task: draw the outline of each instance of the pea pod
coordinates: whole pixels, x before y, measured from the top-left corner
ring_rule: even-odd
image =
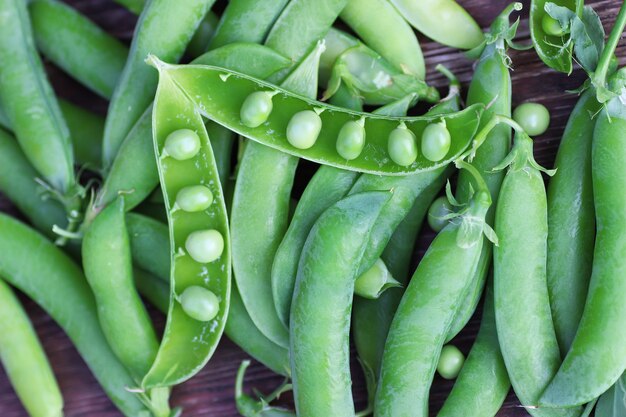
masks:
[[[161,185],[168,214],[170,234],[170,255],[171,263],[170,284],[171,298],[165,332],[155,360],[142,382],[144,388],[172,385],[188,379],[200,370],[210,358],[220,339],[228,312],[231,270],[229,233],[225,205],[209,140],[201,117],[187,97],[174,87],[173,81],[166,73],[160,72],[159,83],[153,111],[153,135]],[[190,187],[195,187],[188,197],[180,193]],[[211,312],[198,312],[197,307],[211,308]]]
[[[518,131],[512,151],[497,169],[509,168],[502,185],[495,220],[495,229],[501,243],[494,250],[494,287],[497,330],[503,357],[515,393],[532,416],[577,416],[581,411],[576,409],[564,409],[536,408],[541,393],[556,372],[560,363],[560,355],[551,317],[546,278],[547,228],[547,205],[545,189],[541,174],[542,168],[534,161],[532,141],[525,133]]]
[[[447,226],[438,234],[420,263],[404,294],[390,327],[385,346],[380,373],[380,379],[375,400],[375,416],[428,416],[428,395],[445,337],[451,324],[458,304],[468,289],[483,246],[482,234],[489,228],[484,219],[491,203],[487,187],[476,170],[467,163],[459,162],[457,166],[471,171],[476,179],[476,192],[465,209]],[[442,276],[448,277],[445,281],[440,280]]]
[[[73,154],[68,130],[60,111],[56,98],[48,81],[35,47],[25,2],[17,0],[3,0],[0,4],[0,27],[2,31],[0,38],[0,61],[5,63],[0,69],[0,100],[22,149],[33,166],[53,188],[59,192],[70,212],[77,210],[76,185],[73,168]]]
[[[475,70],[468,92],[468,104],[482,103],[487,106],[478,130],[485,127],[495,114],[511,116],[511,101],[512,97],[511,78],[507,63],[506,50],[502,50],[507,39],[511,39],[515,34],[515,23],[512,27],[509,21],[510,13],[521,10],[521,3],[512,3],[492,23],[488,42],[484,48]],[[472,163],[479,171],[485,180],[489,188],[493,203],[487,215],[488,224],[492,225],[504,172],[492,170],[508,155],[511,143],[511,127],[506,125],[498,125],[491,130],[486,139],[477,151]],[[479,302],[492,258],[492,246],[486,241],[473,284],[466,299],[462,304],[445,341],[450,340],[461,331],[473,314]],[[467,177],[466,172],[461,172],[457,185],[457,198],[461,201],[466,201],[471,192],[471,180]]]
[[[626,348],[623,338],[623,319],[626,313],[622,295],[626,289],[626,263],[621,255],[624,250],[623,230],[626,220],[622,193],[615,192],[621,185],[626,155],[620,141],[626,131],[626,108],[616,96],[611,100],[597,117],[593,138],[591,162],[596,224],[596,237],[592,272],[585,307],[572,344],[558,372],[542,394],[540,404],[559,406],[572,406],[589,402],[614,384],[626,368]],[[620,69],[616,77],[619,92],[624,90],[625,70]]]
[[[159,63],[163,71],[176,80],[177,86],[184,91],[196,91],[193,100],[205,116],[248,138],[286,153],[320,163],[350,170],[382,175],[401,175],[434,169],[446,165],[466,149],[482,112],[483,105],[477,104],[457,113],[432,117],[391,118],[337,108],[296,95],[281,88],[239,73],[216,67],[188,65],[182,66]],[[454,139],[450,150],[444,159],[436,162],[430,161],[420,154],[415,161],[406,166],[399,165],[390,159],[388,152],[388,137],[394,129],[406,127],[417,139],[429,123],[444,120]],[[323,127],[313,146],[307,149],[300,149],[289,143],[286,132],[289,121],[297,112],[321,110],[319,117]],[[340,130],[346,122],[356,120],[365,116],[365,133],[367,145],[357,159],[346,160],[337,154],[335,143]],[[263,125],[256,127],[248,127],[240,122],[240,108],[247,97],[255,91],[265,91],[278,94],[272,98],[274,108]]]
[[[340,201],[326,210],[313,227],[303,250],[291,309],[290,338],[291,365],[297,415],[316,416],[354,416],[355,412],[352,399],[348,349],[351,306],[359,261],[364,252],[370,230],[390,196],[388,191],[355,194]]]
[[[133,274],[134,282],[138,292],[151,304],[161,312],[166,315],[169,307],[169,286],[167,282],[140,268],[135,267],[133,270]]]
[[[211,40],[209,47],[211,49],[217,48],[230,43],[239,42],[245,42],[262,43],[268,33],[287,3],[287,0],[273,0],[260,2],[247,0],[234,0],[229,2],[222,15],[215,34]]]
[[[34,36],[38,47],[47,58],[70,74],[84,85],[104,98],[110,98],[124,66],[129,50],[119,41],[107,33],[71,7],[61,2],[54,0],[37,0],[29,3],[29,10],[32,22]]]
[[[326,49],[322,54],[320,58],[319,79],[321,85],[327,85],[333,67],[338,56],[339,56],[349,48],[359,45],[359,40],[347,33],[333,27],[331,27],[324,38]]]
[[[359,36],[365,43],[398,68],[421,79],[425,79],[425,62],[417,38],[409,25],[390,2],[385,0],[349,0],[341,13],[341,17]],[[377,22],[376,26],[371,24]]]
[[[103,139],[103,168],[108,171],[124,139],[151,102],[157,83],[157,73],[144,63],[147,53],[159,54],[163,59],[174,61],[179,59],[201,20],[213,4],[214,0],[191,1],[155,0],[149,2],[143,10],[134,34],[129,55],[110,102]],[[169,30],[162,30],[165,26]]]
[[[494,417],[502,405],[510,388],[510,383],[505,365],[500,350],[496,326],[494,306],[493,284],[489,282],[486,288],[482,319],[478,335],[448,397],[436,417],[455,417],[461,415],[468,417]]]
[[[113,201],[119,191],[134,191],[126,196],[126,207],[130,210],[144,200],[147,196],[158,184],[158,174],[153,155],[151,107],[144,113],[129,133],[121,146],[118,154],[112,164],[103,186],[99,191],[94,204],[96,208],[101,207]],[[197,58],[194,62],[209,64],[217,64],[254,75],[260,78],[264,78],[286,66],[288,62],[285,58],[266,47],[252,44],[236,43],[213,50]],[[208,132],[214,132],[215,128],[209,127]],[[220,180],[225,180],[225,176],[220,176]]]
[[[143,9],[145,4],[145,0],[115,0],[115,2],[123,6],[133,13],[138,15],[139,14],[140,14]]]
[[[530,18],[529,25],[534,48],[537,53],[543,62],[555,70],[569,74],[572,70],[572,46],[564,44],[565,40],[563,36],[551,33],[546,33],[543,23],[545,16],[549,16],[545,10],[545,6],[548,0],[532,0],[530,8]],[[574,0],[560,0],[553,3],[567,8],[575,11],[577,2]]]
[[[557,171],[550,181],[548,188],[548,228],[547,279],[551,305],[551,310],[557,338],[562,356],[566,354],[574,338],[584,308],[591,272],[595,234],[595,221],[592,190],[591,165],[591,147],[595,122],[592,116],[598,112],[600,106],[595,97],[595,91],[591,88],[581,96],[571,113],[560,143],[555,164]]]
[[[0,280],[0,360],[9,379],[22,403],[31,417],[54,417],[62,415],[63,401],[60,391],[45,354],[29,319],[15,295],[4,281]]]
[[[272,296],[271,271],[274,256],[287,227],[291,191],[298,159],[291,156],[248,140],[239,163],[231,214],[233,239],[234,271],[242,299],[251,319],[262,333],[273,342],[286,348],[288,344],[288,331],[277,314]],[[317,90],[317,72],[320,53],[324,46],[318,43],[317,47],[302,61],[283,83],[284,87],[307,94],[315,95]],[[261,110],[271,109],[267,102],[268,96],[264,93],[259,93]],[[268,190],[272,190],[272,198],[263,197]],[[257,207],[254,211],[247,210],[251,206]]]
[[[471,49],[477,47],[485,40],[480,27],[470,15],[454,0],[415,1],[405,0],[391,0],[392,3],[406,20],[419,31],[435,41],[448,46],[463,49]]]
[[[59,104],[71,135],[73,148],[77,164],[95,170],[99,168],[101,163],[101,158],[102,138],[104,126],[104,118],[83,108],[61,99]]]
[[[376,105],[385,104],[398,100],[411,93],[415,93],[425,101],[434,102],[439,100],[439,95],[436,89],[427,85],[423,80],[413,75],[404,73],[392,65],[371,49],[362,44],[346,49],[336,58],[323,100],[333,95],[342,83],[363,97],[365,104],[372,104]]]
[[[66,332],[96,378],[114,403],[125,416],[149,415],[149,411],[139,399],[139,395],[128,392],[125,388],[135,386],[135,382],[110,348],[99,324],[95,302],[91,291],[79,267],[65,254],[46,238],[13,218],[0,214],[0,227],[2,231],[0,235],[0,276],[38,303]],[[37,248],[37,256],[33,258],[33,248]]]

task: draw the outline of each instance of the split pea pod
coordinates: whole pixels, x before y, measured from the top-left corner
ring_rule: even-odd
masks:
[[[545,6],[550,0],[532,0],[530,8],[529,25],[534,48],[541,60],[550,67],[558,71],[568,74],[572,73],[572,45],[565,45],[566,38],[563,33],[550,33],[546,32],[546,26],[543,21],[547,19],[552,19],[546,11]],[[556,5],[564,7],[574,11],[579,3],[584,3],[574,0],[559,0]]]
[[[157,168],[154,162],[152,138],[152,111],[150,106],[143,114],[128,134],[111,166],[104,183],[95,200],[95,207],[102,207],[115,199],[119,191],[134,191],[125,196],[127,209],[132,209],[145,199],[158,183],[158,175]],[[261,78],[265,78],[288,65],[288,60],[265,46],[243,43],[235,43],[208,52],[197,58],[194,62],[206,64],[214,64],[222,66]],[[212,146],[222,145],[226,148],[225,138],[211,136]],[[226,176],[220,174],[220,181],[226,181]],[[213,132],[214,128],[208,127],[208,133]]]
[[[391,0],[391,2],[408,22],[419,31],[430,38],[444,45],[462,49],[471,49],[480,45],[484,38],[481,28],[467,11],[454,0],[438,0],[422,1],[400,0]]]
[[[142,415],[149,415],[149,411],[136,394],[130,392],[125,388],[137,385],[123,365],[118,360],[109,346],[98,321],[97,308],[91,291],[80,268],[64,253],[46,238],[15,219],[5,215],[0,215],[0,254],[0,276],[9,283],[19,289],[36,302],[63,328],[92,372],[107,394],[124,415],[131,417]],[[37,248],[37,256],[33,257],[33,248]]]
[[[34,36],[37,46],[46,57],[90,89],[105,98],[110,98],[126,61],[128,50],[122,43],[65,3],[55,0],[37,0],[29,3],[29,10],[32,22]]]
[[[63,401],[60,391],[45,354],[29,319],[11,288],[0,278],[0,361],[11,383],[22,403],[31,417],[58,417],[63,415]]]
[[[493,417],[500,409],[510,388],[510,382],[500,349],[496,327],[494,307],[493,282],[486,285],[482,319],[477,337],[448,397],[436,417]]]
[[[495,229],[500,244],[494,248],[494,289],[497,332],[503,358],[515,393],[530,414],[536,417],[549,416],[578,416],[581,410],[537,407],[540,395],[555,374],[561,360],[551,315],[546,276],[547,237],[548,233],[546,192],[541,173],[543,169],[535,161],[533,155],[533,141],[522,131],[517,131],[513,149],[497,169],[509,167],[503,181],[495,217]]]
[[[504,55],[505,39],[510,28],[509,18],[510,14],[521,9],[521,3],[512,3],[494,21],[491,26],[491,33],[498,36],[486,45],[477,64],[468,92],[468,104],[483,103],[486,107],[479,129],[483,128],[495,114],[511,116],[511,106],[512,92],[510,72]],[[511,126],[501,124],[492,129],[486,139],[478,149],[472,163],[480,172],[489,188],[493,203],[487,215],[487,222],[492,226],[501,184],[504,177],[504,172],[492,170],[508,155],[511,144]],[[476,271],[476,275],[466,300],[462,303],[446,340],[450,340],[461,331],[473,314],[479,302],[492,259],[492,245],[486,242]],[[461,172],[457,185],[457,198],[461,201],[467,201],[471,192],[470,181],[466,172]]]
[[[140,380],[149,369],[156,355],[158,345],[157,338],[147,313],[134,287],[130,244],[125,219],[123,196],[119,198],[102,211],[87,228],[82,243],[82,259],[86,277],[93,291],[98,309],[98,315],[104,334],[112,349],[120,360],[129,370],[136,380]]]
[[[436,169],[447,165],[466,150],[481,117],[485,105],[477,103],[459,112],[441,115],[408,117],[395,117],[359,112],[337,107],[296,94],[286,89],[241,73],[218,67],[194,65],[167,65],[163,67],[181,90],[195,93],[191,98],[200,109],[204,116],[250,139],[263,145],[303,159],[348,170],[387,176],[399,176]],[[423,133],[428,124],[443,123],[453,139],[445,156],[437,161],[430,160],[420,151]],[[337,141],[340,131],[347,122],[357,122],[364,117],[365,145],[356,158],[347,160],[337,150]],[[248,97],[257,92],[264,93],[255,95],[258,104],[263,103],[263,112],[258,112],[260,124],[244,123],[241,116],[242,107]],[[311,130],[302,131],[303,136],[294,135],[297,130],[288,129],[292,120]]]
[[[312,228],[302,253],[291,310],[290,335],[291,366],[297,415],[312,417],[319,416],[353,417],[355,413],[352,397],[349,361],[349,336],[351,308],[359,261],[364,252],[370,230],[390,196],[390,191],[354,194],[340,201],[325,211]]]
[[[243,42],[262,43],[289,0],[269,0],[261,2],[250,0],[232,0],[228,4],[221,16],[217,29],[209,45],[210,50],[227,44],[237,42]]]
[[[421,79],[425,79],[425,63],[419,43],[412,29],[390,2],[386,0],[349,0],[341,13],[341,17],[359,36],[369,46],[380,54],[396,67],[416,76]],[[372,22],[378,22],[374,26]]]
[[[213,4],[214,0],[154,0],[147,3],[140,16],[133,38],[128,58],[112,95],[106,121],[103,142],[103,168],[108,171],[124,139],[151,102],[158,80],[156,72],[144,63],[147,53],[157,54],[163,59],[170,61],[178,61],[198,25]],[[169,30],[162,30],[165,26]]]
[[[626,292],[626,259],[623,255],[626,243],[624,236],[626,224],[626,203],[623,192],[615,192],[623,186],[626,155],[622,140],[626,131],[626,107],[617,96],[610,100],[597,118],[593,135],[591,164],[593,168],[592,175],[596,223],[596,236],[592,272],[585,307],[572,344],[556,375],[541,396],[540,404],[551,406],[572,406],[586,403],[598,396],[614,384],[626,368],[626,344],[624,340],[624,320],[626,316],[626,306],[623,302],[623,296]],[[625,71],[620,69],[615,80],[622,92],[624,87]]]
[[[468,289],[482,249],[486,214],[491,204],[488,188],[476,170],[468,163],[458,162],[457,166],[471,171],[475,177],[476,192],[465,208],[435,238],[416,270],[404,294],[391,324],[385,345],[374,408],[376,416],[428,416],[428,396],[443,343],[457,308]]]
[[[210,142],[201,116],[193,104],[174,84],[168,73],[163,70],[161,62],[151,57],[148,62],[159,70],[159,82],[153,110],[153,129],[154,147],[157,158],[160,182],[167,210],[170,235],[170,303],[165,332],[155,359],[148,373],[143,377],[142,384],[144,388],[165,387],[184,381],[198,372],[211,357],[222,335],[229,307],[231,270],[230,243],[225,203]]]
[[[73,167],[73,154],[68,129],[62,116],[55,96],[45,74],[43,66],[36,51],[27,9],[26,2],[19,0],[1,0],[0,5],[0,61],[4,63],[0,68],[0,100],[11,124],[21,147],[34,168],[39,172],[52,188],[58,191],[61,197],[69,199],[66,203],[69,212],[76,210],[75,191],[76,183]]]
[[[552,317],[561,353],[564,357],[573,340],[583,313],[592,268],[595,233],[595,217],[593,199],[591,165],[591,150],[595,120],[591,118],[598,112],[600,106],[595,97],[595,89],[590,89],[581,96],[571,113],[560,143],[555,164],[557,171],[548,184],[548,228],[547,279],[551,305]]]

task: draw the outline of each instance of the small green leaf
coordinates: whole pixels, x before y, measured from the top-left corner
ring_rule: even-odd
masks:
[[[567,32],[570,30],[571,21],[576,17],[576,13],[566,7],[556,5],[556,4],[551,2],[547,2],[544,7],[544,9],[549,16],[558,21],[562,29]]]
[[[591,7],[587,6],[583,10],[582,19],[576,16],[572,21],[571,30],[571,37],[574,43],[574,50],[577,59],[581,66],[589,73],[595,71],[600,56],[604,47],[604,39],[605,33],[601,22],[598,16]]]

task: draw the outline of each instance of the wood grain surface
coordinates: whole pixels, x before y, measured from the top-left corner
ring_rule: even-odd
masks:
[[[65,401],[65,415],[69,417],[112,417],[121,415],[105,395],[62,330],[34,303],[22,296],[24,304],[40,338],[59,382]],[[569,114],[578,97],[565,92],[579,86],[584,80],[584,74],[579,68],[569,77],[548,69],[538,58],[533,50],[521,52],[512,50],[514,105],[530,100],[543,103],[550,109],[552,117],[550,129],[536,140],[535,151],[538,162],[547,167],[552,166],[561,135]],[[239,363],[248,356],[225,337],[206,368],[189,381],[174,388],[171,404],[183,407],[185,416],[201,417],[206,416],[229,417],[238,415],[233,402],[233,385]],[[115,36],[129,43],[137,18],[110,0],[72,0],[68,2]],[[428,68],[428,81],[438,86],[446,85],[443,79],[434,69],[436,64],[443,63],[458,76],[466,87],[472,75],[472,63],[462,53],[440,45],[420,36]],[[105,114],[107,103],[90,93],[53,66],[47,65],[52,82],[59,95],[94,111]],[[505,0],[459,0],[483,28],[487,28],[490,23],[509,2]],[[27,415],[13,391],[4,373],[0,368],[0,417],[22,417]],[[246,376],[247,392],[253,387],[267,393],[282,382],[281,378],[254,361]],[[615,0],[587,1],[598,12],[608,33],[612,26],[621,2]],[[436,376],[431,394],[431,414],[435,416],[453,384]],[[469,350],[479,325],[479,317],[474,317],[467,327],[453,342],[466,354]],[[365,387],[358,365],[353,361],[354,392],[357,409],[365,407]],[[511,393],[497,416],[516,417],[529,416]],[[523,1],[524,7],[518,38],[520,42],[529,42],[527,19],[530,1]],[[417,259],[422,256],[434,234],[426,229],[419,238]],[[7,200],[0,194],[0,210],[19,215]],[[151,310],[158,330],[163,329],[164,317]],[[623,65],[626,51],[622,45],[616,52]],[[287,394],[281,401],[288,406],[292,399]]]

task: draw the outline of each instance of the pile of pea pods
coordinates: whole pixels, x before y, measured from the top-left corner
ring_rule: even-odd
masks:
[[[0,212],[0,361],[28,415],[38,417],[70,416],[43,348],[13,288],[40,305],[67,334],[109,399],[127,417],[177,417],[186,411],[169,402],[173,387],[193,377],[208,364],[224,334],[254,359],[286,379],[271,395],[245,394],[243,382],[249,360],[242,363],[233,385],[235,406],[243,417],[299,416],[304,417],[489,417],[498,414],[511,387],[525,412],[534,417],[626,417],[626,167],[626,68],[620,68],[615,53],[626,23],[624,2],[608,35],[594,9],[580,0],[530,0],[530,44],[515,39],[523,4],[510,3],[484,31],[455,0],[115,0],[139,17],[129,47],[61,0],[0,0],[0,191],[22,215],[19,219]],[[549,127],[550,112],[540,103],[523,103],[512,112],[511,49],[533,49],[549,68],[567,75],[576,70],[587,74],[561,140],[554,168],[541,167],[533,157],[533,138]],[[436,66],[450,84],[445,93],[427,84],[425,63],[416,32],[476,59],[467,95],[446,65]],[[42,62],[56,66],[109,103],[106,118],[55,96]],[[367,408],[356,410],[352,392],[351,343],[367,383]],[[451,342],[476,312],[482,320],[467,359]],[[429,395],[436,373],[455,382],[440,411],[429,411]],[[415,247],[423,222],[438,234],[417,263]],[[148,311],[153,308],[167,315],[164,332],[158,335]],[[293,406],[275,399],[292,390]]]

